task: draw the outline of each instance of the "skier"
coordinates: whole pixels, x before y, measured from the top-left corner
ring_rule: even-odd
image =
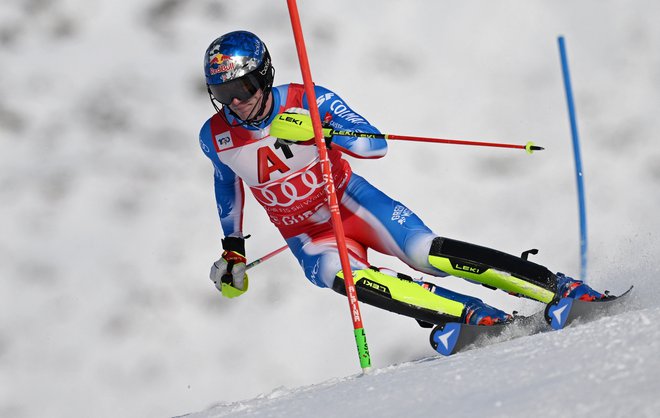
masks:
[[[235,31],[219,37],[210,44],[203,60],[208,93],[216,112],[203,126],[200,133],[200,147],[213,164],[216,201],[223,233],[221,258],[212,264],[210,278],[223,295],[232,299],[248,291],[245,243],[242,226],[245,183],[279,230],[310,282],[345,294],[342,270],[325,195],[318,154],[313,140],[285,143],[269,135],[269,128],[276,116],[284,111],[303,112],[309,107],[303,85],[289,84],[273,87],[274,69],[266,45],[254,34],[244,31]],[[408,207],[388,196],[354,172],[343,155],[365,159],[381,158],[387,153],[387,143],[381,139],[334,136],[328,142],[332,173],[359,300],[377,307],[415,318],[423,325],[452,321],[475,325],[491,325],[511,321],[512,315],[484,303],[478,298],[453,292],[433,284],[385,269],[371,266],[367,259],[367,248],[398,258],[417,271],[437,277],[452,275],[547,304],[557,296],[593,300],[606,297],[582,282],[528,261],[526,255],[519,257],[488,248],[437,235]],[[379,131],[335,93],[321,86],[315,86],[315,97],[323,122],[335,129],[374,133]]]

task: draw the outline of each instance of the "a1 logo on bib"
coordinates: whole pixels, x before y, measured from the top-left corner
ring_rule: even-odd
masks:
[[[223,132],[223,133],[216,135],[215,136],[215,141],[216,151],[220,152],[219,151],[233,147],[233,143],[230,132]]]

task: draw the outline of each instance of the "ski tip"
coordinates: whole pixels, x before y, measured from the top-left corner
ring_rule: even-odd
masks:
[[[635,285],[631,285],[626,291],[618,295],[612,295],[608,289],[604,293],[606,297],[604,299],[593,301],[596,302],[609,302],[626,296],[633,290],[634,286]]]
[[[431,344],[435,351],[442,355],[447,356],[452,355],[461,331],[461,324],[452,322],[436,326],[430,336]]]
[[[553,329],[557,330],[562,329],[565,325],[569,316],[574,299],[570,298],[563,298],[554,303],[550,303],[547,307],[545,313],[546,321],[550,324]]]

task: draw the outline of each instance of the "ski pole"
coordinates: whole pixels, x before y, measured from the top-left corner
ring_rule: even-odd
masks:
[[[288,245],[285,245],[251,262],[246,266],[246,270],[248,270],[275,256],[283,251],[288,248]]]
[[[539,151],[545,148],[536,145],[531,141],[530,141],[523,145],[515,144],[487,142],[464,140],[455,139],[433,138],[426,137],[408,136],[392,134],[381,134],[365,133],[349,131],[341,131],[331,130],[330,132],[332,136],[349,136],[365,138],[373,138],[391,140],[398,140],[422,142],[437,143],[460,145],[478,146],[507,148],[522,149],[526,150],[530,155],[533,151]]]
[[[367,133],[344,130],[335,130],[327,127],[323,129],[323,134],[325,138],[330,138],[333,136],[348,136],[392,140],[397,140],[464,145],[522,149],[526,150],[530,154],[534,151],[539,151],[544,149],[530,141],[523,145],[502,143],[475,141],[452,139],[397,135],[395,134],[385,134]],[[312,121],[310,116],[305,114],[291,113],[281,113],[273,121],[270,128],[270,135],[286,140],[297,141],[304,141],[314,137],[314,133]]]

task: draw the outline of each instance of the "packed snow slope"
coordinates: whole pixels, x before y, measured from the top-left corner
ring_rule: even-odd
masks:
[[[559,417],[655,417],[660,406],[658,373],[660,369],[660,358],[657,354],[660,347],[660,308],[635,310],[602,319],[593,323],[577,325],[558,332],[530,336],[460,353],[449,358],[428,357],[415,361],[379,369],[367,375],[356,375],[296,389],[279,388],[253,399],[230,403],[221,403],[206,410],[185,416],[189,418],[249,417],[285,418],[300,417],[434,417],[441,416],[464,417]]]
[[[350,393],[365,403],[363,411],[392,410],[405,402],[407,416],[431,405],[457,411],[492,407],[490,412],[513,415],[563,406],[578,414],[571,402],[582,388],[602,402],[602,411],[617,415],[624,404],[643,415],[658,403],[646,390],[656,389],[658,330],[658,250],[660,246],[660,117],[660,5],[656,0],[508,1],[299,1],[314,81],[337,92],[372,123],[387,133],[518,143],[534,141],[547,149],[530,156],[517,150],[393,142],[385,159],[353,162],[354,170],[413,209],[436,233],[517,254],[534,247],[541,251],[533,259],[555,271],[579,275],[579,233],[571,141],[556,40],[560,33],[566,37],[579,119],[589,228],[589,283],[618,292],[633,283],[636,287],[630,310],[612,319],[561,332],[507,342],[447,359],[433,359],[426,332],[411,320],[364,306],[363,313],[375,374],[355,379],[359,370],[346,300],[330,291],[313,287],[287,252],[250,271],[251,290],[238,300],[223,299],[208,279],[209,266],[219,256],[221,234],[213,197],[212,168],[198,147],[198,130],[212,112],[202,78],[203,53],[210,42],[222,33],[239,29],[253,30],[267,42],[276,68],[276,84],[301,80],[285,1],[73,0],[3,0],[0,11],[0,417],[161,417],[196,412],[238,411],[242,401],[251,408],[281,406],[294,415],[311,405],[318,414],[350,406],[339,393]],[[251,197],[246,200],[247,258],[254,259],[282,245],[281,237]],[[435,282],[479,297],[502,308],[529,314],[539,306],[450,277]],[[372,253],[372,263],[416,274],[401,263]],[[307,397],[327,397],[328,403],[318,404]],[[596,408],[593,398],[583,408]],[[220,411],[207,409],[220,402]]]

